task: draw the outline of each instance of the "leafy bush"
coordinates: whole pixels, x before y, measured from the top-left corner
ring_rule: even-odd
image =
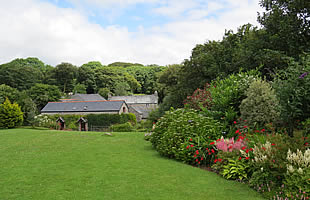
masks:
[[[302,120],[310,118],[310,73],[310,55],[309,55],[302,59],[300,63],[291,61],[288,68],[279,72],[275,78],[273,82],[273,86],[279,99],[281,107],[281,118],[283,122],[282,126],[289,127],[290,133],[292,133],[296,120]]]
[[[276,96],[274,91],[268,83],[264,81],[258,80],[254,80],[251,84],[246,92],[246,98],[242,102],[240,106],[241,116],[242,119],[246,120],[249,125],[253,127],[258,127],[262,126],[267,123],[274,122],[280,114],[279,111],[279,104]]]
[[[3,102],[5,103],[0,104],[0,128],[13,128],[22,125],[23,121],[23,113],[21,110],[20,106],[16,103],[11,104],[10,100],[8,99],[7,99]]]
[[[132,113],[122,113],[120,116],[120,122],[118,123],[124,123],[129,122],[133,125],[135,125],[137,123],[136,116]]]
[[[192,155],[187,147],[190,146],[198,148],[194,150],[198,150],[221,136],[221,129],[222,127],[220,123],[212,118],[203,116],[196,111],[191,109],[181,109],[173,110],[166,113],[156,124],[154,131],[151,136],[150,140],[153,146],[161,155],[173,158],[189,163],[191,163],[193,159]]]
[[[227,164],[223,166],[223,170],[222,170],[221,174],[224,178],[234,180],[244,180],[248,179],[248,175],[250,170],[250,165],[247,161],[243,160],[240,161],[236,159],[229,159]]]
[[[78,130],[78,126],[77,123],[72,122],[65,128],[76,131]]]
[[[39,114],[41,115],[38,115],[34,117],[34,121],[33,125],[39,127],[51,128],[55,129],[57,125],[56,120],[52,115],[45,115]]]
[[[111,130],[115,132],[129,132],[133,130],[133,127],[130,122],[127,122],[123,124],[116,124],[111,126]]]

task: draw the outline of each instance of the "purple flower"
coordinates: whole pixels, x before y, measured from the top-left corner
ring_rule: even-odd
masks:
[[[300,79],[302,79],[306,76],[307,76],[309,72],[306,72],[299,76]]]

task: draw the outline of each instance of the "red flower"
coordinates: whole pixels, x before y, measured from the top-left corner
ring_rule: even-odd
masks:
[[[266,129],[261,129],[261,132],[264,132],[265,130]]]
[[[211,155],[211,153],[208,153],[208,155]]]
[[[197,156],[199,153],[199,151],[197,149],[196,152]]]
[[[193,156],[196,157],[196,155]]]
[[[235,124],[236,124],[236,121],[232,122]]]
[[[236,134],[240,132],[241,131],[237,130],[235,132]]]
[[[243,157],[239,157],[239,160],[243,159],[241,158]]]
[[[247,160],[250,158],[248,157],[244,158]]]
[[[194,147],[194,145],[191,145],[191,147]]]
[[[217,142],[221,140],[222,139],[218,139],[216,140]]]
[[[203,157],[201,157],[201,162],[203,159]]]
[[[242,128],[247,128],[249,126],[245,126]]]
[[[264,147],[261,148],[265,151],[267,149]]]
[[[308,142],[306,142],[304,146],[307,146],[308,144]]]
[[[214,162],[215,163],[219,160],[215,159]]]
[[[192,139],[191,137],[189,141],[192,141]]]
[[[223,159],[218,159],[219,162],[223,161],[221,160]]]
[[[197,162],[198,162],[198,159],[194,160]]]
[[[247,149],[246,152],[247,154],[249,151],[249,149]]]
[[[200,164],[200,162],[197,163]]]
[[[211,151],[213,154],[215,152],[213,148]]]
[[[210,145],[214,145],[215,143],[216,142],[211,142]]]
[[[253,151],[253,148],[248,149],[251,151]]]
[[[233,147],[231,146],[227,147],[230,149]]]
[[[261,132],[258,130],[254,130],[255,133]]]
[[[240,148],[243,150],[246,149],[245,145],[244,147]]]
[[[277,145],[273,143],[270,145],[274,146]]]
[[[208,148],[205,149],[208,150]]]
[[[186,149],[189,149],[189,146],[187,146]]]

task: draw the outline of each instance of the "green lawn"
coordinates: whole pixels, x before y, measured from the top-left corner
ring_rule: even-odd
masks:
[[[262,199],[259,194],[247,187],[247,185],[226,180],[213,173],[171,160],[160,157],[157,152],[152,149],[150,143],[143,141],[143,133],[114,133],[114,136],[107,136],[102,133],[86,132],[67,132],[43,130],[21,129],[14,129],[10,130],[0,130],[0,200],[23,199],[47,200],[51,199],[60,200],[93,200],[100,199],[111,200],[115,199],[130,200],[146,200],[150,199],[177,200],[195,200],[199,199],[210,200],[230,200],[247,199],[251,200]]]

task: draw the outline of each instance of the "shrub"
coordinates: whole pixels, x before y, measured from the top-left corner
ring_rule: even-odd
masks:
[[[8,99],[7,99],[3,102],[5,103],[0,104],[0,128],[14,128],[14,127],[22,125],[23,121],[23,113],[21,110],[20,106],[16,103],[11,104],[10,100]]]
[[[286,188],[285,192],[288,197],[293,196],[299,195],[299,191],[303,191],[302,192],[305,198],[309,196],[310,194],[310,186],[309,188],[310,182],[310,149],[308,149],[304,153],[298,149],[296,153],[294,153],[289,150],[287,154],[287,172],[285,176],[284,185],[285,183]]]
[[[76,131],[78,130],[78,126],[77,123],[72,122],[65,128]]]
[[[131,132],[133,129],[133,127],[130,122],[127,122],[123,124],[116,124],[111,126],[111,130],[115,132]]]
[[[285,123],[281,126],[288,127],[291,133],[296,125],[295,122],[297,120],[301,120],[301,121],[310,117],[310,73],[310,54],[304,58],[301,59],[301,62],[297,62],[291,61],[288,68],[284,70],[279,71],[273,82],[273,86],[279,99],[281,107],[281,120]]]
[[[33,125],[39,127],[51,128],[55,129],[57,126],[56,119],[58,118],[56,118],[52,115],[45,115],[39,114],[41,115],[38,115],[34,117],[34,121]]]
[[[232,159],[228,159],[228,163],[225,165],[223,167],[221,174],[224,178],[234,180],[244,180],[248,179],[248,175],[250,170],[250,164],[245,160]]]
[[[247,120],[248,125],[253,127],[262,126],[267,123],[274,122],[280,114],[279,111],[279,104],[276,96],[274,91],[268,83],[260,80],[255,80],[257,81],[253,81],[246,92],[246,98],[242,102],[240,106],[241,116],[242,119]]]
[[[203,116],[196,111],[191,109],[181,109],[173,110],[166,113],[156,124],[154,131],[151,136],[150,140],[153,146],[161,155],[173,158],[180,160],[184,162],[191,163],[193,159],[193,155],[189,152],[190,150],[188,146],[195,147],[197,151],[205,147],[205,145],[209,145],[213,141],[221,136],[221,129],[222,127],[220,123],[212,118]]]

